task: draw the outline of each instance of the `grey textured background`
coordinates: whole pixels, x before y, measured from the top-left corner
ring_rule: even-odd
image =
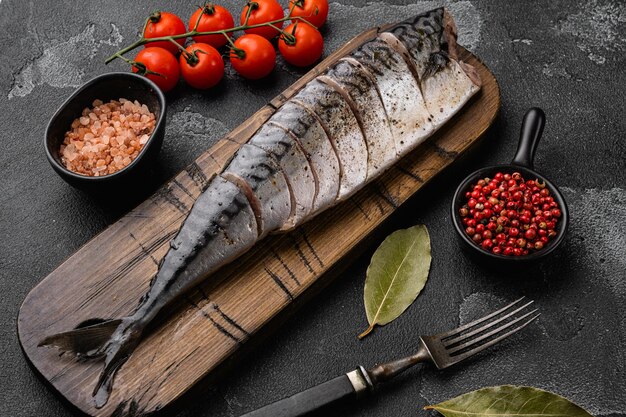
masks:
[[[535,385],[567,396],[598,416],[626,416],[626,159],[624,103],[626,31],[625,3],[619,0],[537,1],[446,1],[460,26],[461,42],[481,57],[494,72],[503,91],[500,117],[479,148],[436,179],[395,214],[382,233],[424,222],[431,231],[434,259],[429,281],[419,299],[396,321],[359,342],[355,335],[367,325],[361,301],[365,270],[372,250],[352,262],[352,267],[284,325],[282,329],[241,362],[216,386],[201,384],[167,413],[178,416],[234,416],[364,364],[368,365],[409,353],[415,348],[417,333],[449,329],[521,294],[535,298],[544,315],[524,334],[471,362],[442,373],[417,368],[356,408],[336,411],[340,416],[402,416],[427,415],[421,407],[482,386],[505,383]],[[0,157],[0,416],[67,416],[75,414],[35,376],[20,351],[15,328],[19,305],[31,288],[84,243],[132,207],[297,78],[300,73],[280,62],[273,76],[261,83],[246,83],[229,70],[223,83],[213,91],[201,93],[182,85],[170,95],[167,133],[156,175],[134,201],[99,202],[65,184],[46,162],[41,142],[48,118],[74,89],[97,74],[126,68],[120,62],[104,67],[103,58],[135,38],[144,16],[158,6],[188,17],[196,1],[113,1],[93,2],[0,0],[0,124],[3,128]],[[515,149],[521,116],[530,105],[544,108],[548,120],[535,167],[562,187],[570,206],[573,221],[565,245],[547,262],[524,273],[501,274],[484,269],[464,257],[453,240],[448,208],[454,186],[470,171],[480,166],[510,160]],[[329,23],[325,29],[327,54],[364,28],[405,17],[441,3],[427,2],[343,0],[331,3]],[[237,13],[242,3],[229,0],[224,4]]]

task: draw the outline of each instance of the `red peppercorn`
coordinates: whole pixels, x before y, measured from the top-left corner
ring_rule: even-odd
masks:
[[[537,232],[533,229],[527,229],[524,235],[526,239],[531,240],[535,239]]]
[[[523,256],[544,247],[546,243],[558,234],[555,230],[557,220],[562,214],[559,207],[544,184],[536,180],[525,180],[519,172],[508,173],[496,172],[492,178],[486,177],[479,180],[465,194],[467,203],[459,209],[459,214],[468,234],[477,243],[487,250],[507,256]]]

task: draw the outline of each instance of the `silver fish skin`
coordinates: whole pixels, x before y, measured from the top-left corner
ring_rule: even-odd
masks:
[[[274,125],[283,129],[292,135],[306,153],[310,162],[313,174],[317,180],[318,188],[315,198],[312,214],[328,207],[334,203],[339,193],[339,186],[342,174],[340,162],[333,146],[318,118],[304,107],[292,101],[288,101],[269,119],[268,124]]]
[[[438,8],[394,25],[334,64],[326,71],[309,82],[294,96],[281,106],[265,124],[239,149],[221,172],[214,177],[195,203],[171,244],[137,309],[127,317],[97,322],[93,325],[49,336],[40,341],[40,345],[55,346],[85,359],[104,358],[104,367],[93,392],[96,407],[102,407],[108,400],[116,372],[133,353],[145,329],[164,308],[244,253],[268,234],[290,230],[352,195],[387,169],[403,155],[414,149],[462,108],[480,88],[480,77],[471,66],[458,60],[454,21],[444,8]]]
[[[342,174],[339,191],[338,200],[343,200],[364,185],[367,180],[368,152],[367,144],[356,118],[350,107],[339,92],[327,85],[317,80],[312,80],[290,100],[306,108],[317,115],[328,136],[332,141],[342,168]]]
[[[291,212],[287,221],[279,230],[286,231],[303,222],[306,217],[313,211],[315,198],[318,191],[318,184],[311,165],[305,152],[293,135],[281,128],[271,124],[266,124],[247,142],[264,150],[272,155],[285,175],[292,199],[291,204]]]

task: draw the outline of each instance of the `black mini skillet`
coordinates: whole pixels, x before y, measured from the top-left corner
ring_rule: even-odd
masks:
[[[550,254],[563,242],[569,222],[569,214],[566,202],[558,188],[548,179],[533,169],[533,162],[536,150],[543,131],[545,120],[545,113],[540,108],[531,108],[526,113],[523,120],[518,148],[514,158],[510,164],[486,167],[473,172],[462,181],[456,190],[452,201],[451,210],[452,221],[462,246],[472,254],[476,255],[481,259],[490,263],[499,264],[523,264],[533,262],[545,257]],[[557,223],[556,228],[557,236],[542,249],[524,256],[506,256],[492,253],[475,244],[466,233],[459,212],[465,201],[465,194],[479,179],[487,177],[492,178],[497,172],[508,173],[519,172],[527,180],[537,180],[544,183],[557,203],[562,214]]]

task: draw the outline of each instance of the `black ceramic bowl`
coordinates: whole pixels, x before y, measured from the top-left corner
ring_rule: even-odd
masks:
[[[166,102],[163,93],[154,83],[145,77],[130,73],[123,73],[119,72],[101,75],[89,81],[72,94],[61,106],[54,115],[47,126],[44,142],[47,157],[54,170],[68,183],[80,189],[87,191],[103,191],[132,184],[140,175],[145,173],[154,161],[162,145],[166,115]],[[156,118],[156,123],[153,133],[136,158],[126,167],[112,174],[99,177],[91,177],[75,173],[67,169],[61,161],[59,150],[64,138],[65,132],[69,130],[72,122],[82,114],[82,110],[86,107],[92,107],[92,102],[97,99],[106,102],[120,98],[124,98],[132,101],[136,100],[146,105]]]
[[[527,264],[535,262],[549,255],[563,242],[569,222],[569,215],[567,205],[561,193],[555,185],[542,175],[534,170],[533,163],[535,152],[544,128],[545,120],[544,112],[537,108],[531,108],[525,115],[522,123],[520,140],[516,154],[511,164],[494,166],[483,168],[472,173],[461,182],[456,191],[452,200],[451,213],[453,223],[461,244],[470,254],[475,255],[478,259],[498,266]],[[558,204],[562,214],[556,225],[557,236],[552,240],[541,250],[519,257],[495,254],[486,250],[474,243],[466,233],[459,212],[465,201],[465,194],[480,178],[491,177],[498,172],[509,173],[520,172],[526,180],[536,179],[545,183],[554,199]]]

